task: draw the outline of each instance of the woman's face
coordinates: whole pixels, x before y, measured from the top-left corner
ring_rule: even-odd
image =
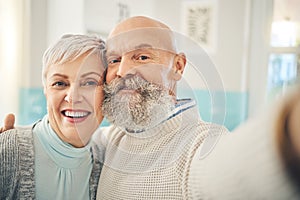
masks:
[[[86,145],[94,132],[100,124],[103,118],[101,110],[103,97],[102,80],[104,69],[103,65],[99,57],[95,54],[85,54],[74,61],[60,65],[55,65],[49,66],[46,76],[46,82],[44,88],[47,101],[47,106],[49,117],[49,121],[51,126],[60,138],[64,141],[71,144],[76,147],[82,147]]]

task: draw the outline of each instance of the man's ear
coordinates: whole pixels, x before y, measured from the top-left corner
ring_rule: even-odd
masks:
[[[174,59],[174,74],[175,72],[174,77],[174,79],[178,81],[179,80],[180,80],[185,68],[186,64],[186,57],[184,53],[179,53],[178,55],[177,53]]]

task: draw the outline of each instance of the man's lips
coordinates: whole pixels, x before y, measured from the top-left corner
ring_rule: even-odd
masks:
[[[124,86],[119,86],[115,91],[115,93],[122,92],[130,92],[135,93],[133,92],[138,92],[142,91],[142,88],[139,87],[139,88]]]

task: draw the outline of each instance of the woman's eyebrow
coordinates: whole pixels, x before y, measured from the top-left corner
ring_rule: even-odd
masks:
[[[102,75],[96,72],[90,72],[83,74],[80,76],[84,78],[85,77],[93,74],[98,76],[101,77],[102,77]]]
[[[54,77],[58,76],[64,78],[68,78],[68,76],[63,74],[55,73],[53,74],[49,77]]]

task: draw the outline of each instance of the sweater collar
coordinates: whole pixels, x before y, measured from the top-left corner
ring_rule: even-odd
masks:
[[[175,108],[164,118],[162,118],[161,122],[155,126],[143,130],[135,131],[126,130],[126,134],[134,137],[141,138],[148,138],[153,136],[157,134],[158,133],[168,133],[175,130],[179,128],[181,124],[183,119],[182,120],[183,115],[179,115],[185,111],[190,109],[196,107],[196,103],[194,100],[188,99],[181,99],[176,101]]]

